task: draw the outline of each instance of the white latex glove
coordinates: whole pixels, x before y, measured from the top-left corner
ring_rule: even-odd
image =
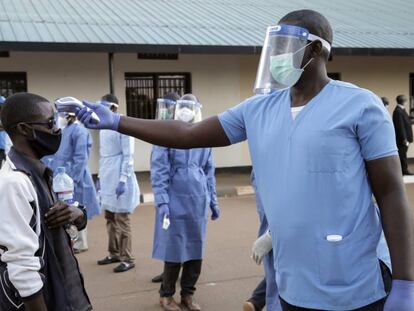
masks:
[[[258,238],[254,243],[252,249],[252,259],[259,265],[260,265],[265,255],[267,255],[272,249],[272,239],[269,231],[267,231],[267,232]]]

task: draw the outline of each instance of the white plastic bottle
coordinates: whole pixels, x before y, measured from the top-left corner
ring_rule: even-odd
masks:
[[[57,167],[57,175],[53,179],[53,190],[57,195],[59,201],[62,201],[69,205],[74,205],[78,203],[74,199],[74,183],[71,177],[67,175],[65,167]],[[76,241],[78,237],[78,231],[75,225],[66,225],[65,228],[70,237],[72,241]]]

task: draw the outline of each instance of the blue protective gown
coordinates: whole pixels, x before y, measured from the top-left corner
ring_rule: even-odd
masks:
[[[62,130],[62,140],[59,148],[55,155],[54,155],[50,164],[45,163],[51,167],[53,171],[56,171],[58,167],[66,167],[66,173],[73,179],[75,186],[75,200],[86,207],[88,218],[91,219],[95,216],[100,214],[100,208],[97,199],[96,191],[94,185],[88,165],[88,162],[93,141],[89,131],[82,125],[78,123],[72,123]]]
[[[264,269],[265,273],[266,285],[266,311],[280,311],[282,310],[279,298],[278,288],[276,282],[276,274],[274,266],[273,252],[272,250],[269,254],[264,257],[263,262]],[[251,183],[254,188],[256,196],[256,206],[259,217],[260,225],[258,235],[259,237],[263,235],[269,228],[268,224],[259,193],[257,187],[255,180],[254,172],[252,170],[251,179]]]
[[[212,152],[210,148],[182,150],[154,146],[151,159],[151,179],[156,205],[168,204],[170,211],[170,226],[167,231],[162,228],[163,217],[156,212],[156,219],[153,246],[153,258],[169,262],[182,263],[191,260],[203,259],[207,223],[210,207],[217,204],[217,200]]]
[[[232,144],[248,139],[256,180],[272,236],[277,285],[281,297],[290,304],[306,308],[328,310],[353,310],[370,304],[386,296],[376,249],[383,229],[372,199],[372,192],[364,162],[391,156],[398,156],[393,125],[390,117],[379,98],[371,92],[343,82],[331,80],[303,109],[296,118],[292,118],[290,89],[277,90],[266,95],[255,96],[219,116],[220,123]],[[341,235],[343,239],[337,242],[328,240],[328,235]]]
[[[99,174],[101,189],[101,204],[104,209],[114,213],[132,213],[140,202],[140,191],[136,176],[134,172],[134,138],[124,135],[114,131],[106,130],[100,130],[100,153]],[[116,189],[121,180],[126,182],[126,191],[117,200]]]

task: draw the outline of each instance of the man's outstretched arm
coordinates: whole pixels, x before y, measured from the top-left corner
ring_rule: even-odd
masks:
[[[107,129],[114,130],[126,135],[134,137],[152,144],[168,147],[187,149],[201,147],[217,147],[230,145],[230,142],[217,116],[209,118],[199,123],[191,124],[179,121],[154,120],[150,120],[121,116],[117,113],[112,112],[105,106],[88,102],[84,102],[85,107],[81,109],[77,108],[75,103],[71,103],[72,98],[61,98],[54,103],[59,107],[59,101],[61,101],[65,107],[69,105],[73,106],[78,118],[87,128],[94,129]]]
[[[156,145],[185,149],[201,147],[215,147],[226,146],[230,144],[217,116],[211,117],[199,123],[191,124],[179,121],[161,121],[140,119],[122,116],[120,119],[118,130],[119,132]]]

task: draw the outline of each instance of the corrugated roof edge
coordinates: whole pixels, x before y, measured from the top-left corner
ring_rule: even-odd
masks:
[[[217,46],[177,45],[147,45],[125,44],[103,44],[81,43],[53,43],[31,42],[3,42],[0,42],[0,51],[38,52],[78,52],[133,53],[171,53],[194,54],[233,54],[254,55],[261,53],[261,46]],[[343,56],[347,55],[362,56],[414,56],[414,48],[337,48],[333,47],[332,55]]]

